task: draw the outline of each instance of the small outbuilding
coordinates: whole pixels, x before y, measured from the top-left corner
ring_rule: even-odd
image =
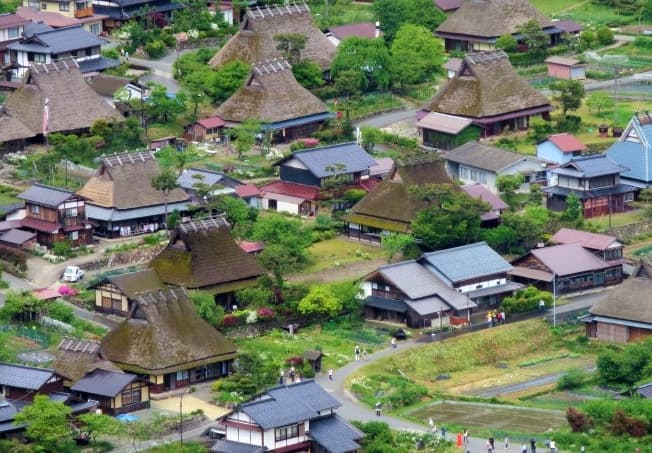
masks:
[[[219,140],[223,135],[222,133],[225,123],[219,116],[212,116],[212,117],[201,119],[194,123],[191,127],[191,135],[193,140],[202,142],[210,140]]]
[[[473,124],[472,119],[435,112],[428,112],[417,121],[417,128],[422,138],[422,143],[424,146],[443,150],[447,151],[462,145],[470,141],[475,141],[479,140],[481,132],[481,128]]]
[[[303,356],[310,364],[315,373],[320,372],[322,367],[322,362],[323,352],[316,350],[304,350]]]
[[[547,66],[548,76],[558,79],[571,80],[582,80],[586,79],[586,70],[587,64],[580,62],[580,60],[574,58],[557,56],[551,56],[546,59],[545,62]]]
[[[111,415],[117,415],[143,409],[150,408],[148,383],[134,374],[104,370],[98,368],[86,374],[71,387],[71,391],[78,397],[84,400],[93,400],[99,402],[99,407],[104,412]]]

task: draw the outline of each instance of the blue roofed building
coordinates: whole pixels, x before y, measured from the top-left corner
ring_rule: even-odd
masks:
[[[556,168],[550,170],[551,177],[549,186],[542,189],[546,196],[547,208],[556,211],[563,211],[567,209],[567,197],[572,194],[576,195],[581,203],[584,217],[588,218],[626,211],[630,202],[634,201],[639,189],[641,188],[621,182],[621,173],[632,171],[604,154],[599,154],[573,158],[569,161]]]
[[[361,432],[337,416],[335,411],[341,404],[313,380],[305,381],[272,387],[254,398],[235,407],[233,411],[221,418],[220,422],[224,426],[226,435],[211,448],[211,452],[234,453],[257,453],[261,451],[279,452],[308,451],[339,453],[355,452],[361,448],[358,442],[363,436]]]
[[[615,162],[627,168],[621,175],[622,182],[642,188],[649,187],[652,183],[652,116],[647,112],[640,114],[637,112],[633,116],[625,130],[617,142],[607,149],[606,155]]]
[[[160,13],[164,18],[169,19],[174,11],[185,7],[180,3],[169,0],[93,0],[93,9],[95,13],[108,16],[103,23],[105,29],[111,30],[119,27],[126,22],[132,19],[137,19],[151,13]]]

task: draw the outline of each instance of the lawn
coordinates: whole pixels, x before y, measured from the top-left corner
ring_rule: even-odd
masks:
[[[370,22],[375,22],[377,18],[374,12],[372,3],[335,2],[329,1],[328,9],[326,9],[325,4],[310,7],[320,28],[324,29],[330,26],[340,25],[353,23]]]
[[[373,114],[386,112],[403,108],[404,106],[403,102],[399,97],[389,93],[380,93],[376,94],[367,94],[362,96],[358,99],[349,101],[349,110],[351,120],[361,119],[369,116]],[[335,104],[331,101],[327,101],[330,111],[345,111],[346,107],[343,103]]]
[[[309,263],[301,272],[301,274],[315,274],[333,268],[337,268],[350,265],[356,263],[376,260],[383,257],[382,249],[378,246],[375,246],[338,237],[337,238],[321,241],[314,244],[308,249],[310,257]],[[353,274],[351,278],[357,277]]]
[[[609,26],[627,25],[629,24],[638,23],[638,17],[635,15],[625,15],[620,13],[619,9],[608,6],[600,5],[596,4],[589,0],[581,2],[577,2],[579,5],[573,8],[559,9],[557,13],[551,13],[550,16],[556,19],[569,19],[574,20],[588,27],[592,26],[605,24]],[[540,6],[544,3],[557,3],[567,5],[573,4],[574,0],[565,1],[563,0],[535,0],[533,3]],[[550,11],[550,7],[543,7],[544,13],[546,9]]]
[[[554,16],[560,13],[561,11],[574,9],[580,5],[584,6],[583,3],[589,3],[591,0],[531,0],[530,3],[538,9],[545,14],[550,16]]]
[[[622,213],[616,213],[611,215],[611,222],[612,228],[639,222],[641,221],[641,210],[633,210]],[[609,216],[607,216],[595,217],[588,220],[587,221],[590,225],[596,227],[599,232],[608,232],[609,228]]]

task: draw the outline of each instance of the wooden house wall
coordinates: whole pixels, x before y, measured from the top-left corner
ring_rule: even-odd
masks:
[[[53,223],[58,223],[58,210],[50,207],[46,207],[41,205],[29,202],[26,202],[26,215],[27,217],[41,220]]]
[[[281,181],[290,182],[296,183],[308,186],[319,187],[320,185],[320,179],[314,176],[310,171],[303,169],[295,168],[283,165],[280,165],[280,177]]]
[[[121,292],[118,287],[110,283],[97,285],[95,294],[96,296],[95,306],[97,311],[104,313],[110,313],[125,316],[129,310],[129,302],[127,296]],[[111,307],[106,306],[103,302],[107,302],[111,299]]]
[[[652,325],[651,328],[647,329],[631,327],[629,329],[629,342],[636,342],[643,341],[652,336]]]
[[[445,150],[450,150],[474,140],[479,140],[481,131],[481,129],[475,125],[471,125],[466,128],[456,135],[446,133],[429,129],[423,128],[422,133],[423,145],[430,147]]]
[[[516,266],[525,267],[540,270],[546,272],[551,272],[551,270],[546,267],[541,261],[532,254],[529,254],[524,257],[514,262],[513,265]]]
[[[620,343],[624,343],[628,342],[629,338],[629,328],[625,326],[601,322],[598,322],[596,328],[596,335],[599,340]]]

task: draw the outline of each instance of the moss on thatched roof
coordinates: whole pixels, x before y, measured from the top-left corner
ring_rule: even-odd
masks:
[[[167,289],[139,295],[129,316],[125,321],[104,337],[101,346],[102,353],[122,369],[126,371],[147,374],[163,374],[233,359],[237,353],[235,344],[197,315],[195,309],[182,289]]]
[[[213,67],[217,67],[234,60],[240,60],[250,64],[281,58],[282,54],[276,47],[277,43],[273,38],[278,34],[295,33],[303,35],[308,38],[301,57],[317,62],[323,70],[327,70],[336,53],[336,47],[319,29],[314,22],[309,7],[305,4],[290,4],[288,5],[273,5],[250,8],[241,24],[241,28],[217,53],[208,63]]]
[[[75,382],[89,372],[95,369],[102,369],[110,371],[121,371],[114,364],[102,357],[99,351],[100,347],[99,343],[86,340],[79,340],[71,338],[65,338],[59,343],[57,354],[52,366],[55,371],[65,377],[71,382]]]
[[[26,139],[34,136],[35,134],[16,117],[8,112],[6,108],[2,105],[0,105],[0,143],[16,140]]]

